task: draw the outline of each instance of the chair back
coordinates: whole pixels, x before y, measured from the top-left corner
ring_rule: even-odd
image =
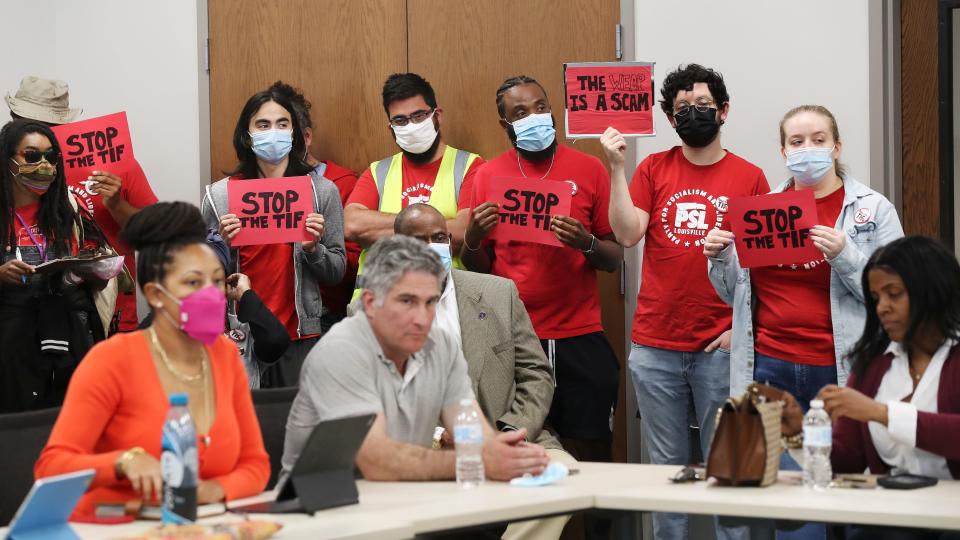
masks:
[[[265,448],[269,456],[271,471],[270,478],[267,485],[267,489],[273,489],[281,468],[286,425],[292,403],[298,392],[298,387],[284,387],[282,388],[258,389],[252,390],[252,400],[259,423]]]
[[[34,466],[48,440],[60,409],[60,407],[17,413],[0,414],[0,456],[3,456],[4,463],[0,471],[0,526],[7,526],[34,483]]]

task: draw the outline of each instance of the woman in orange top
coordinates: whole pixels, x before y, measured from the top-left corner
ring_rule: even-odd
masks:
[[[157,203],[132,217],[121,235],[139,254],[137,270],[142,290],[154,313],[153,324],[143,331],[117,335],[94,347],[79,365],[68,388],[64,405],[47,444],[34,468],[38,478],[90,468],[97,470],[94,482],[75,512],[74,517],[91,516],[98,502],[115,502],[138,498],[159,501],[162,484],[160,475],[161,431],[169,407],[168,394],[186,392],[198,436],[199,473],[198,502],[202,504],[255,495],[265,487],[270,469],[250,395],[245,370],[235,345],[222,334],[225,314],[223,265],[205,242],[206,227],[197,208],[187,203]]]

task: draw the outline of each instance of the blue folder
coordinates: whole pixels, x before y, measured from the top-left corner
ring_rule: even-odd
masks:
[[[93,468],[72,473],[45,478],[36,481],[12,520],[6,540],[79,540],[79,537],[68,524],[68,519],[80,498],[85,493],[95,474]]]

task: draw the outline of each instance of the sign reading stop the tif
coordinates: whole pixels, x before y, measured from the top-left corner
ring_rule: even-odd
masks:
[[[59,143],[63,157],[66,180],[70,182],[84,182],[94,170],[102,170],[116,174],[127,172],[135,161],[129,129],[125,112],[119,112],[113,114],[57,126],[51,128]]]
[[[248,180],[229,180],[228,188],[229,211],[240,219],[241,229],[231,242],[232,246],[272,244],[313,240],[314,238],[306,229],[306,216],[313,211],[311,180],[308,176]]]
[[[532,181],[526,178],[493,177],[489,183],[487,192],[490,200],[499,205],[499,221],[493,232],[492,237],[499,241],[523,241],[558,246],[563,246],[550,229],[551,217],[558,215],[569,215],[572,196],[572,184],[564,181],[542,180]]]
[[[571,138],[595,138],[601,136],[607,127],[613,127],[625,136],[655,136],[653,112],[656,102],[653,83],[654,64],[649,62],[607,62],[603,63],[564,63],[564,72],[566,107],[566,137]]]
[[[733,197],[728,200],[728,216],[735,239],[737,253],[741,267],[747,268],[802,263],[821,258],[822,254],[815,246],[810,235],[810,229],[818,222],[815,198],[811,189],[748,197]]]

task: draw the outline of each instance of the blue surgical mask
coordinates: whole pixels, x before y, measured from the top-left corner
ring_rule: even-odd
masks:
[[[288,156],[292,148],[292,130],[271,129],[266,131],[258,131],[250,134],[252,141],[252,149],[257,157],[272,164],[278,163]]]
[[[787,154],[786,159],[786,165],[798,184],[805,186],[812,186],[818,184],[834,165],[834,160],[832,154],[834,148],[816,147],[805,147]]]
[[[446,270],[449,271],[452,265],[452,258],[450,248],[450,244],[446,243],[430,243],[429,246],[440,258],[443,265]]]
[[[512,124],[516,137],[516,146],[521,149],[532,152],[542,151],[547,148],[554,142],[556,131],[553,124],[553,119],[551,113],[543,113],[530,115],[514,122]]]

